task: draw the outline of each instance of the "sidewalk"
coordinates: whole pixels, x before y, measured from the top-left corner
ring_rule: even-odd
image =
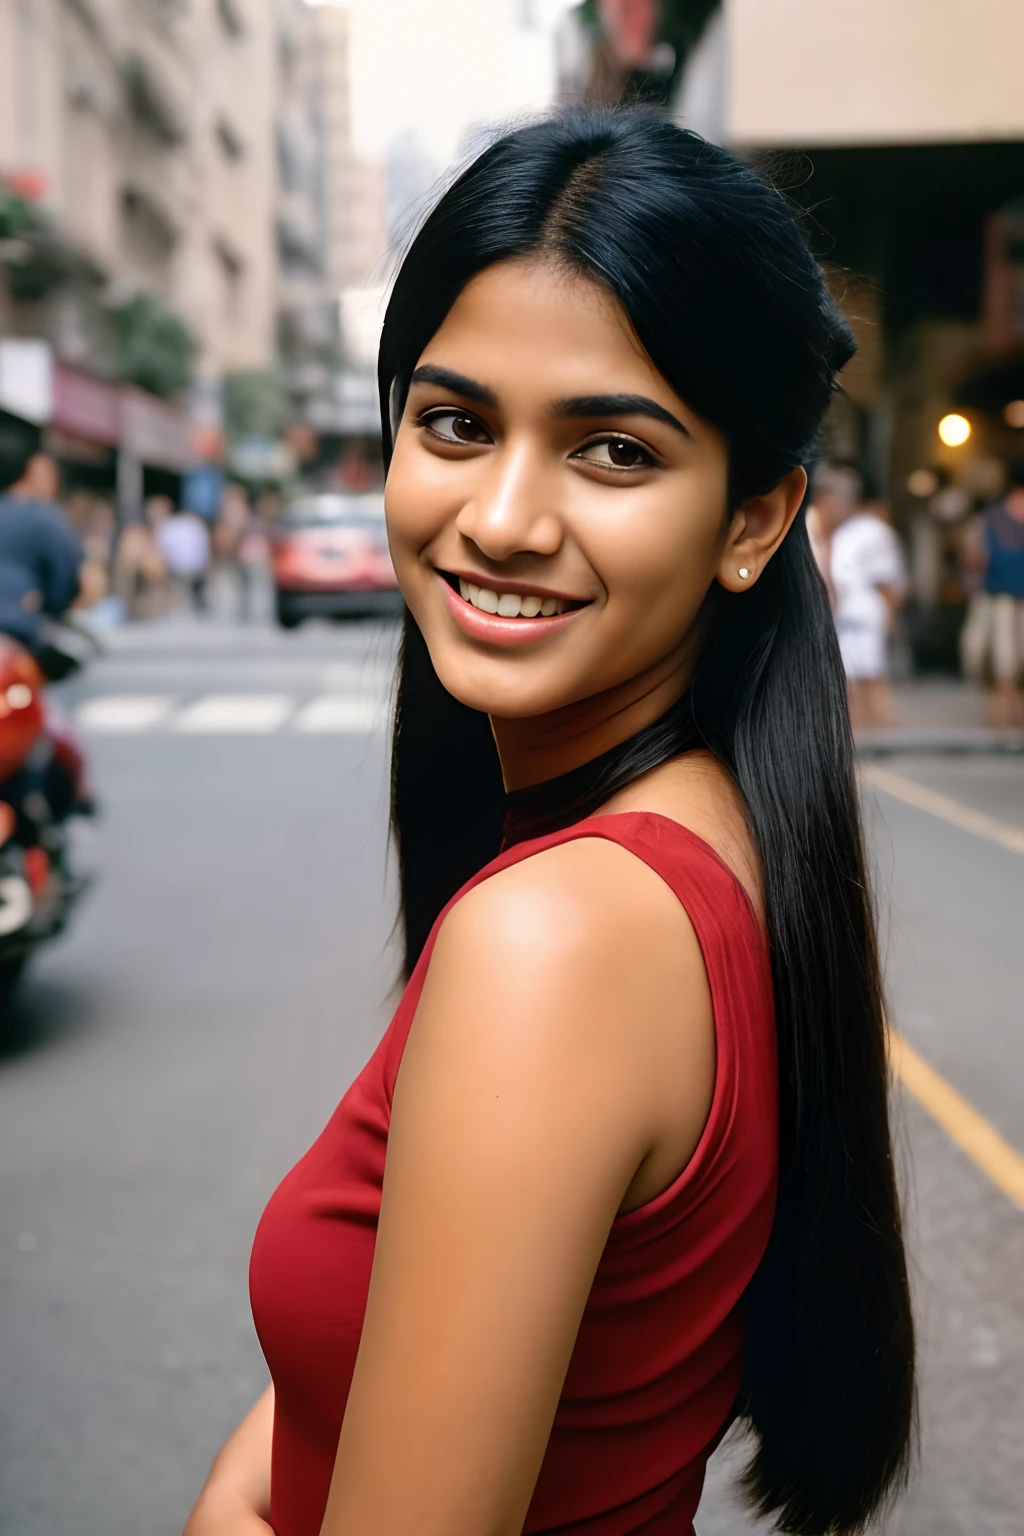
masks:
[[[862,756],[883,756],[901,752],[931,752],[939,754],[1001,753],[1024,753],[1024,731],[994,731],[988,724],[985,694],[973,684],[950,678],[927,678],[897,682],[894,687],[898,725],[893,728],[858,732],[856,736],[858,750]]]

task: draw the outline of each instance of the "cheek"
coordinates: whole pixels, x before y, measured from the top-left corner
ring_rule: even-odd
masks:
[[[651,496],[640,496],[624,517],[593,528],[592,538],[588,541],[592,562],[608,589],[610,609],[617,609],[625,620],[641,608],[649,621],[662,613],[685,619],[698,608],[715,575],[724,528],[725,488],[714,476],[711,484],[665,483],[652,490]]]
[[[392,550],[397,556],[415,554],[437,533],[449,514],[450,490],[438,468],[444,469],[404,433],[399,433],[385,485],[385,513]]]

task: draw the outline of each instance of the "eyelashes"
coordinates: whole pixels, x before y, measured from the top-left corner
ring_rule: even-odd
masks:
[[[480,446],[492,442],[490,433],[481,421],[470,413],[453,409],[436,409],[422,413],[417,419],[417,425],[431,432],[443,442],[456,446]],[[446,432],[441,429],[442,422],[451,422],[451,429]]]
[[[609,435],[590,440],[572,456],[605,469],[620,473],[638,469],[657,468],[659,462],[652,453],[636,440],[622,435]],[[606,449],[609,456],[605,460],[587,457],[592,451]]]
[[[627,475],[632,472],[659,468],[662,462],[653,451],[637,439],[623,433],[606,432],[591,438],[574,451],[572,458],[613,474]],[[447,445],[457,447],[477,447],[491,445],[494,440],[486,424],[469,411],[436,407],[419,414],[414,424]]]

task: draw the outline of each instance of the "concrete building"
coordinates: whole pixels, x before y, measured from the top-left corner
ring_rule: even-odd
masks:
[[[274,214],[277,272],[277,338],[280,357],[295,368],[331,344],[334,322],[326,280],[325,169],[324,138],[329,86],[321,42],[319,13],[300,0],[273,0],[275,43],[275,77],[272,96],[277,173]]]
[[[332,293],[337,294],[349,279],[348,237],[349,223],[347,212],[349,167],[352,156],[351,137],[351,46],[349,13],[342,5],[324,3],[314,10],[314,21],[320,58],[322,84],[321,137],[323,164],[322,182],[325,278]]]
[[[832,0],[808,7],[803,0],[724,0],[687,63],[674,109],[680,120],[752,157],[809,215],[807,230],[857,336],[860,351],[846,373],[830,426],[833,452],[861,462],[913,551],[914,597],[908,620],[914,658],[920,667],[956,666],[956,638],[967,595],[957,548],[971,507],[999,490],[1003,464],[1024,461],[1024,283],[1024,8],[1013,0],[861,0],[855,7]],[[965,414],[970,431],[954,443],[939,436],[938,423],[952,412]]]
[[[845,453],[863,458],[887,488],[898,514],[912,513],[906,481],[916,467],[934,463],[959,474],[978,452],[1005,457],[1024,454],[1024,444],[996,411],[979,416],[968,452],[948,448],[937,438],[936,423],[972,389],[972,378],[1024,348],[1024,276],[1017,210],[1024,192],[1024,95],[1019,78],[1024,49],[1024,9],[1014,0],[864,0],[853,8],[834,0],[809,8],[799,0],[726,0],[689,60],[675,108],[680,119],[764,164],[799,203],[813,208],[812,239],[835,272],[836,289],[861,343],[861,356],[852,364],[837,429]]]
[[[184,321],[196,344],[195,367],[202,376],[266,364],[273,355],[275,267],[270,236],[275,174],[265,115],[273,90],[273,21],[267,5],[257,0],[152,0],[0,0],[0,173],[14,191],[28,187],[52,221],[54,236],[80,260],[79,280],[56,285],[51,301],[30,305],[9,302],[2,321],[5,331],[45,331],[63,357],[108,373],[112,365],[102,343],[103,316],[142,292]]]

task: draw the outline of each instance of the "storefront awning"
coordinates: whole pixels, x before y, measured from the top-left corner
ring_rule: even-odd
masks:
[[[121,399],[118,387],[70,368],[57,360],[53,368],[51,426],[88,441],[106,446],[117,446],[121,436]]]

